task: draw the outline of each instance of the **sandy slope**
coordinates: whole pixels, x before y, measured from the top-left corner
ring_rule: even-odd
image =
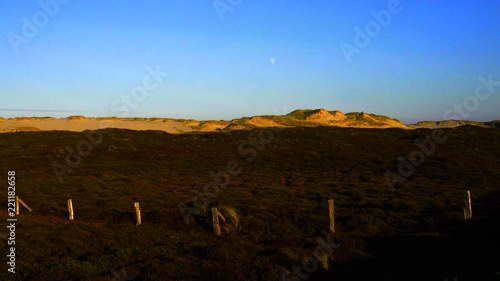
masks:
[[[209,120],[201,121],[190,119],[185,120],[166,118],[127,118],[121,119],[116,117],[102,118],[88,118],[81,116],[73,116],[58,119],[49,117],[41,118],[31,117],[12,118],[8,119],[0,118],[0,132],[37,131],[59,130],[74,131],[94,130],[105,128],[118,128],[134,130],[157,130],[175,134],[193,132],[204,132],[227,131],[265,127],[329,126],[359,128],[376,128],[380,129],[389,128],[412,129],[423,127],[454,127],[460,125],[479,125],[489,127],[499,127],[497,121],[485,123],[462,121],[442,121],[437,125],[430,122],[422,122],[408,126],[398,120],[384,116],[359,112],[343,113],[337,110],[331,111],[322,108],[314,110],[306,109],[299,109],[285,115],[244,117],[230,121],[220,120]]]
[[[61,130],[74,131],[94,130],[104,128],[119,128],[135,130],[158,130],[170,133],[181,133],[193,131],[192,129],[181,122],[175,121],[164,122],[146,121],[105,120],[88,119],[76,120],[68,120],[67,118],[59,119],[48,119],[26,118],[20,121],[15,119],[7,119],[0,123],[0,132],[31,131]]]

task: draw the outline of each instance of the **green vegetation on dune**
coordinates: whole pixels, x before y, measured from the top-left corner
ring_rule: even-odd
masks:
[[[309,109],[297,109],[287,114],[286,116],[288,116],[298,120],[305,120],[307,116],[313,112],[313,110]]]

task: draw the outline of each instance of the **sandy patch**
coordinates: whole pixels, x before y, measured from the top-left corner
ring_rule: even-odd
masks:
[[[333,121],[341,121],[347,119],[347,118],[342,112],[338,111],[337,111],[333,114],[326,110],[322,108],[311,114],[305,118],[305,121],[311,122],[322,123],[330,123]]]
[[[192,127],[196,127],[200,125],[200,122],[196,120],[184,120],[183,123],[187,126]]]
[[[281,127],[282,125],[269,118],[264,117],[260,116],[254,116],[256,117],[252,117],[247,123],[258,127]]]
[[[218,129],[222,130],[230,124],[230,122],[224,121],[204,121],[206,122],[201,122],[198,128],[201,131],[215,131]]]

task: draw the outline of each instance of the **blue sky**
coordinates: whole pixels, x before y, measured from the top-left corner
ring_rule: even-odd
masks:
[[[482,86],[482,100],[473,95],[482,78],[500,82],[500,1],[393,1],[290,1],[234,0],[131,1],[57,0],[23,1],[6,0],[0,2],[0,32],[3,36],[0,45],[0,117],[47,116],[63,117],[71,115],[165,117],[226,120],[245,116],[286,113],[298,108],[323,108],[346,112],[361,111],[385,115],[410,123],[420,120],[442,120],[445,113],[452,109],[454,119],[486,121],[500,118],[500,83]],[[168,74],[157,81],[149,77],[152,68]],[[459,118],[456,107],[465,104],[465,118]],[[357,51],[347,56],[342,46],[356,47]],[[372,13],[391,16],[378,21]],[[367,36],[369,43],[359,40],[360,36]],[[149,81],[146,91],[143,80]]]

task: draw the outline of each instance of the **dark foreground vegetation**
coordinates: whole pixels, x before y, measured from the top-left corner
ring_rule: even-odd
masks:
[[[22,207],[16,227],[16,274],[7,273],[7,241],[3,237],[0,249],[3,261],[0,267],[0,280],[379,280],[500,280],[500,130],[465,126],[444,130],[446,138],[404,182],[399,182],[390,188],[384,175],[387,170],[398,174],[399,156],[405,157],[418,148],[414,143],[432,136],[431,130],[316,128],[296,128],[273,132],[272,142],[264,144],[257,143],[254,155],[248,143],[237,149],[242,141],[249,142],[249,137],[259,139],[259,130],[218,133],[173,135],[152,131],[114,130],[105,134],[102,143],[92,148],[90,155],[81,154],[82,160],[63,176],[63,183],[59,182],[52,166],[55,160],[64,164],[68,145],[76,150],[77,144],[86,139],[83,133],[59,132],[0,133],[0,170],[7,186],[7,171],[16,170],[16,192],[34,211],[30,213]],[[226,171],[228,162],[233,160],[241,170],[217,193],[211,193],[210,204],[232,208],[236,213],[238,224],[220,237],[214,237],[209,213],[192,217],[187,225],[177,206],[194,199],[213,178],[210,174]],[[462,210],[464,189],[471,190],[473,219],[465,223]],[[319,259],[313,258],[319,238],[330,242],[333,250]],[[329,234],[328,201],[335,198],[336,234]],[[0,216],[4,224],[2,233],[7,233],[7,192],[5,187]],[[134,201],[140,201],[143,225],[135,226]],[[75,220],[69,222],[66,200],[73,200]],[[287,274],[298,267],[299,275]]]

